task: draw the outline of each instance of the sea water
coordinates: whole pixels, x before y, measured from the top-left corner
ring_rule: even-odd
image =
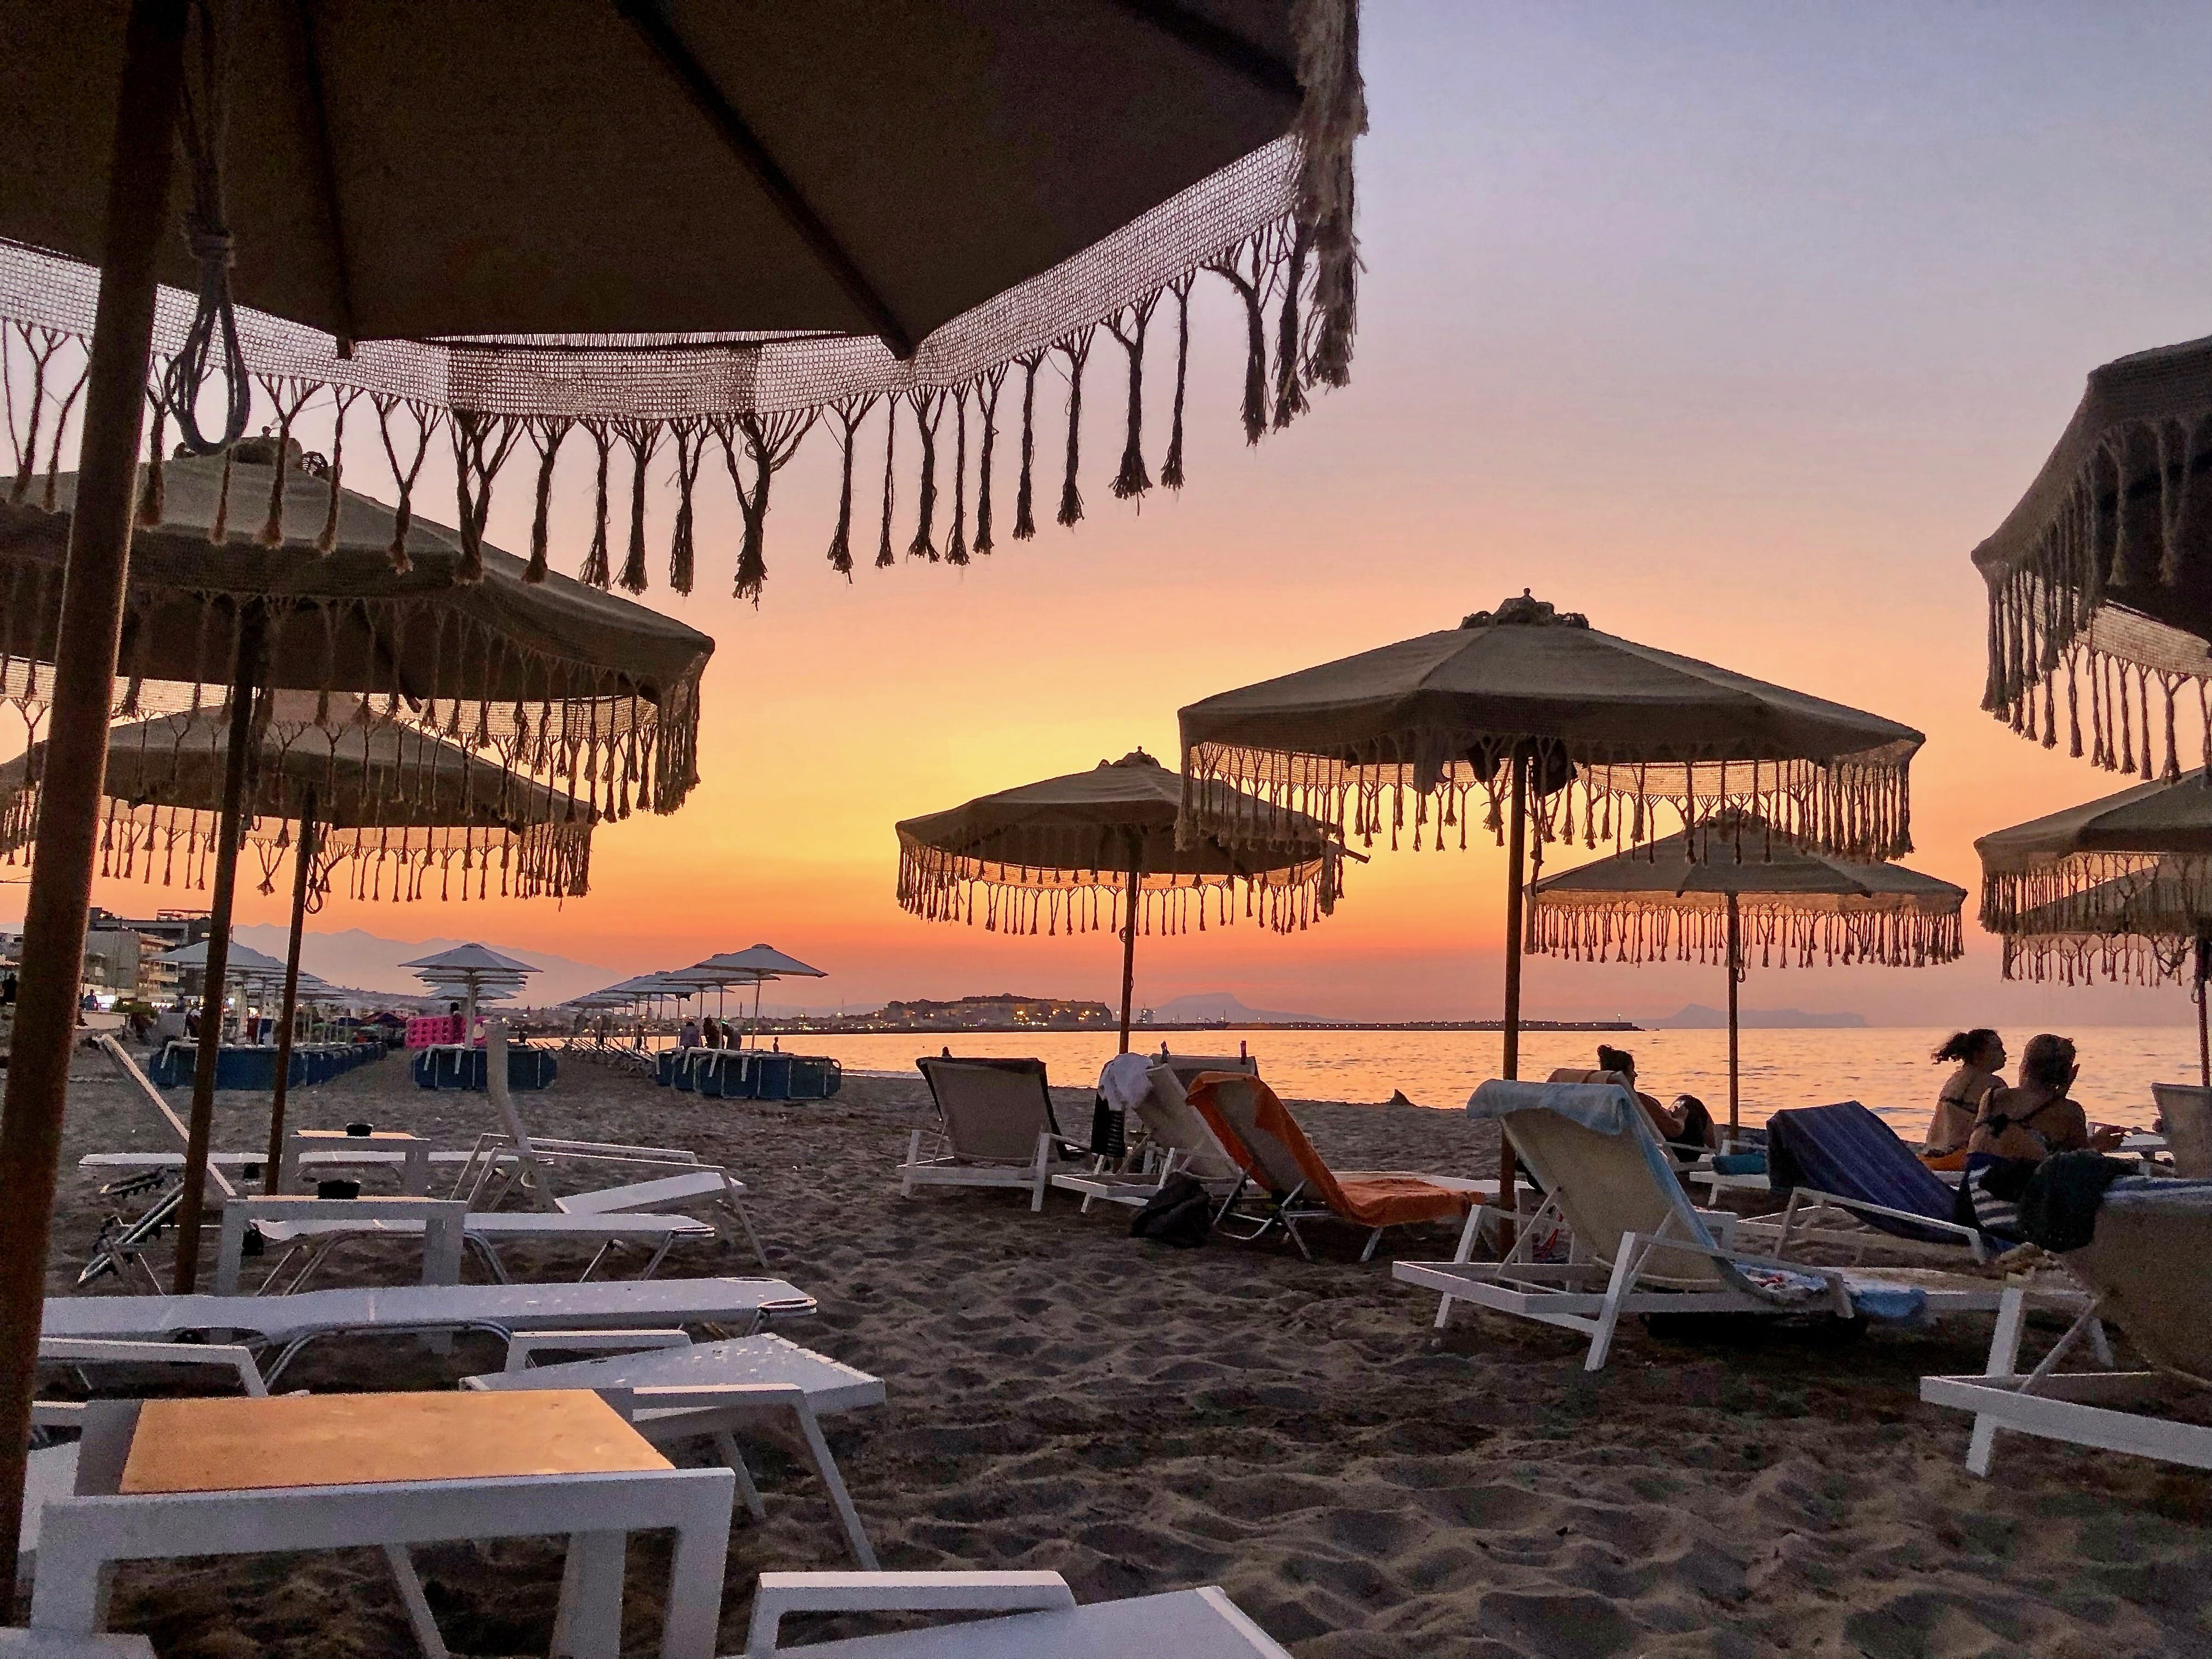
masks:
[[[1164,1040],[1179,1054],[1235,1054],[1246,1042],[1270,1084],[1286,1098],[1372,1103],[1399,1091],[1420,1106],[1457,1110],[1478,1083],[1500,1074],[1501,1038],[1496,1031],[1213,1029],[1164,1033],[1139,1030],[1132,1046],[1155,1051]],[[1951,1034],[1945,1029],[1875,1028],[1751,1030],[1741,1033],[1741,1120],[1755,1127],[1775,1109],[1856,1099],[1881,1115],[1915,1145],[1924,1133],[1937,1090],[1952,1068],[1930,1063],[1930,1052]],[[780,1039],[786,1050],[831,1055],[849,1069],[911,1073],[915,1059],[949,1045],[957,1055],[1036,1055],[1055,1084],[1090,1085],[1117,1047],[1114,1033],[1039,1030],[1032,1032],[794,1035]],[[1521,1075],[1540,1079],[1559,1066],[1594,1066],[1600,1042],[1630,1049],[1638,1059],[1639,1087],[1663,1100],[1683,1091],[1698,1096],[1722,1121],[1727,1119],[1727,1036],[1724,1030],[1623,1032],[1537,1031],[1522,1034]],[[2074,1094],[2093,1121],[2147,1127],[2154,1115],[2152,1082],[2197,1082],[2199,1065],[2193,1027],[2069,1029],[2082,1066]],[[2032,1031],[2003,1032],[2015,1058]]]

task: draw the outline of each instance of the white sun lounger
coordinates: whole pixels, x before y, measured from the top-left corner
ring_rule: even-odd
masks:
[[[2018,1281],[2006,1287],[1984,1375],[1923,1377],[1922,1400],[1975,1414],[1966,1461],[1972,1474],[1988,1474],[1999,1429],[2198,1468],[2212,1468],[2212,1428],[2142,1409],[2180,1396],[2203,1400],[2212,1389],[2212,1181],[2137,1178],[2118,1182],[2105,1193],[2090,1245],[2059,1257],[2067,1272],[2089,1291],[2089,1302],[2045,1358],[2025,1375],[2018,1370],[2028,1293]],[[2118,1372],[2102,1330],[2107,1317],[2120,1326],[2153,1369]],[[2058,1367],[2086,1340],[2101,1370],[2067,1372]]]
[[[1443,1292],[1436,1323],[1442,1328],[1455,1299],[1589,1335],[1585,1370],[1602,1369],[1621,1318],[1652,1313],[1729,1313],[1772,1316],[1825,1311],[1846,1320],[1878,1309],[1887,1316],[1923,1317],[1937,1313],[1994,1310],[2002,1292],[1989,1281],[1911,1270],[1845,1274],[1826,1268],[1778,1266],[1771,1259],[1723,1249],[1689,1200],[1662,1144],[1630,1092],[1616,1085],[1492,1082],[1482,1084],[1468,1103],[1469,1115],[1498,1119],[1519,1158],[1550,1196],[1534,1218],[1522,1220],[1522,1239],[1504,1262],[1395,1262],[1394,1278]],[[1537,1262],[1530,1248],[1556,1218],[1571,1230],[1568,1261]]]
[[[1157,1195],[1168,1181],[1181,1174],[1198,1180],[1218,1197],[1226,1197],[1243,1183],[1244,1174],[1199,1113],[1189,1105],[1181,1073],[1165,1060],[1152,1065],[1147,1072],[1148,1091],[1134,1109],[1146,1133],[1146,1152],[1150,1167],[1141,1177],[1106,1170],[1052,1176],[1053,1186],[1083,1196],[1085,1213],[1096,1200],[1141,1207]],[[1240,1068],[1224,1060],[1221,1067],[1257,1072],[1248,1061]]]
[[[787,1425],[794,1431],[796,1448],[815,1468],[860,1566],[872,1571],[877,1559],[817,1421],[822,1416],[881,1405],[886,1397],[883,1381],[770,1334],[695,1345],[682,1331],[538,1333],[517,1335],[510,1343],[506,1370],[464,1378],[465,1386],[477,1389],[626,1389],[633,1395],[632,1422],[656,1446],[708,1440],[737,1476],[739,1494],[756,1520],[765,1520],[764,1504],[735,1443],[734,1434]],[[612,1357],[550,1364],[532,1364],[538,1353],[562,1351],[606,1351],[618,1346],[632,1350]]]
[[[236,1331],[256,1344],[281,1349],[264,1376],[272,1384],[300,1350],[316,1339],[332,1334],[389,1334],[474,1330],[508,1339],[520,1331],[712,1326],[751,1334],[766,1320],[814,1313],[814,1299],[781,1279],[718,1278],[555,1285],[362,1287],[325,1289],[283,1297],[92,1296],[47,1297],[43,1313],[42,1336],[158,1340],[195,1332]]]
[[[902,1195],[910,1197],[920,1186],[1017,1188],[1030,1192],[1032,1212],[1040,1210],[1055,1175],[1083,1173],[1079,1147],[1061,1135],[1054,1121],[1043,1061],[924,1058],[916,1062],[937,1105],[942,1124],[936,1146],[924,1157],[925,1130],[914,1130],[906,1158],[898,1170]]]
[[[651,1214],[569,1215],[534,1212],[469,1212],[459,1200],[374,1197],[338,1200],[283,1195],[234,1199],[224,1208],[214,1286],[216,1295],[238,1294],[249,1226],[268,1247],[306,1247],[309,1256],[282,1287],[296,1294],[335,1249],[365,1239],[399,1237],[422,1241],[425,1256],[421,1283],[456,1285],[464,1248],[476,1254],[496,1284],[512,1282],[497,1246],[513,1243],[572,1243],[598,1247],[579,1278],[587,1281],[612,1248],[624,1243],[644,1245],[653,1252],[637,1278],[650,1279],[675,1243],[713,1239],[716,1235],[710,1224],[689,1217]],[[280,1260],[266,1277],[260,1293],[276,1288],[287,1264]]]
[[[756,1593],[744,1659],[786,1654],[799,1659],[1290,1659],[1290,1656],[1216,1586],[1080,1606],[1059,1573],[1036,1571],[973,1572],[763,1573]],[[1002,1615],[895,1633],[791,1647],[778,1645],[780,1623],[793,1613],[933,1611]]]

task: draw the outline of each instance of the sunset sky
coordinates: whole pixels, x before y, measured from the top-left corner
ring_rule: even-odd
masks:
[[[314,927],[489,939],[635,972],[765,939],[831,970],[804,999],[817,1006],[1000,990],[1108,997],[1119,966],[1110,939],[1020,939],[911,919],[895,908],[893,820],[1144,747],[1173,764],[1177,706],[1216,691],[1452,623],[1525,587],[1617,633],[1911,722],[1929,738],[1914,771],[1915,866],[1973,887],[1975,835],[2118,787],[2118,781],[2020,740],[1979,712],[1984,605],[1968,555],[2026,488],[2100,362],[2212,330],[2211,8],[2197,5],[1376,4],[1367,7],[1364,46],[1373,129],[1358,155],[1365,274],[1354,382],[1249,452],[1236,423],[1243,332],[1225,285],[1202,279],[1191,383],[1189,487],[1128,508],[1107,493],[1120,439],[1118,396],[1093,398],[1084,482],[1090,517],[958,571],[916,564],[838,579],[822,561],[835,504],[834,447],[821,441],[776,483],[767,594],[757,610],[727,599],[737,518],[725,486],[702,494],[701,594],[647,597],[715,636],[698,788],[681,813],[602,830],[587,899],[446,906],[331,903]],[[1325,925],[1285,939],[1245,926],[1146,945],[1139,1001],[1224,989],[1255,1006],[1353,1017],[1492,1017],[1498,1011],[1504,857],[1486,842],[1465,853],[1378,854]],[[1970,928],[1968,961],[1947,969],[1754,975],[1746,1006],[1858,1010],[1880,1023],[2179,1020],[2181,993],[1999,987],[1995,944]],[[1529,969],[1532,1015],[1650,1014],[1723,995],[1717,971],[1536,963]],[[528,489],[510,483],[494,507],[494,539],[525,545]],[[103,884],[97,902],[135,912],[185,896]],[[556,531],[571,570],[590,531],[573,493]],[[246,894],[241,921],[281,920],[282,900]],[[652,535],[664,550],[672,491],[656,492]]]

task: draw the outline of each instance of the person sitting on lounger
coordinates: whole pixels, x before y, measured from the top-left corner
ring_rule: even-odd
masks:
[[[2119,1145],[2125,1130],[2111,1127],[2091,1127],[2081,1107],[2069,1097],[2081,1068],[2071,1040],[2048,1033],[2032,1037],[2021,1056],[2019,1086],[1991,1090],[1984,1095],[1967,1146],[1956,1218],[2002,1237],[2018,1238],[2015,1208],[2028,1176],[2045,1158],[2059,1152],[2078,1151],[2111,1152]]]
[[[1600,1069],[1620,1075],[1662,1136],[1679,1153],[1695,1155],[1711,1148],[1715,1141],[1713,1120],[1701,1100],[1692,1095],[1678,1095],[1671,1109],[1637,1088],[1635,1057],[1628,1051],[1601,1044],[1596,1053]]]
[[[1948,1170],[1963,1168],[1969,1141],[1984,1101],[1990,1092],[2005,1086],[2000,1073],[2007,1062],[2007,1051],[1999,1033],[1987,1027],[1956,1033],[1932,1054],[1935,1063],[1957,1062],[1956,1068],[1942,1086],[1921,1152],[1922,1160],[1934,1169]]]

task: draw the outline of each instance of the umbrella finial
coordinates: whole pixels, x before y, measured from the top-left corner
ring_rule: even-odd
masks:
[[[1549,602],[1535,600],[1530,590],[1525,587],[1521,596],[1504,600],[1495,611],[1475,612],[1465,617],[1461,625],[1462,630],[1504,625],[1553,626],[1586,629],[1590,625],[1583,613],[1559,612]]]

